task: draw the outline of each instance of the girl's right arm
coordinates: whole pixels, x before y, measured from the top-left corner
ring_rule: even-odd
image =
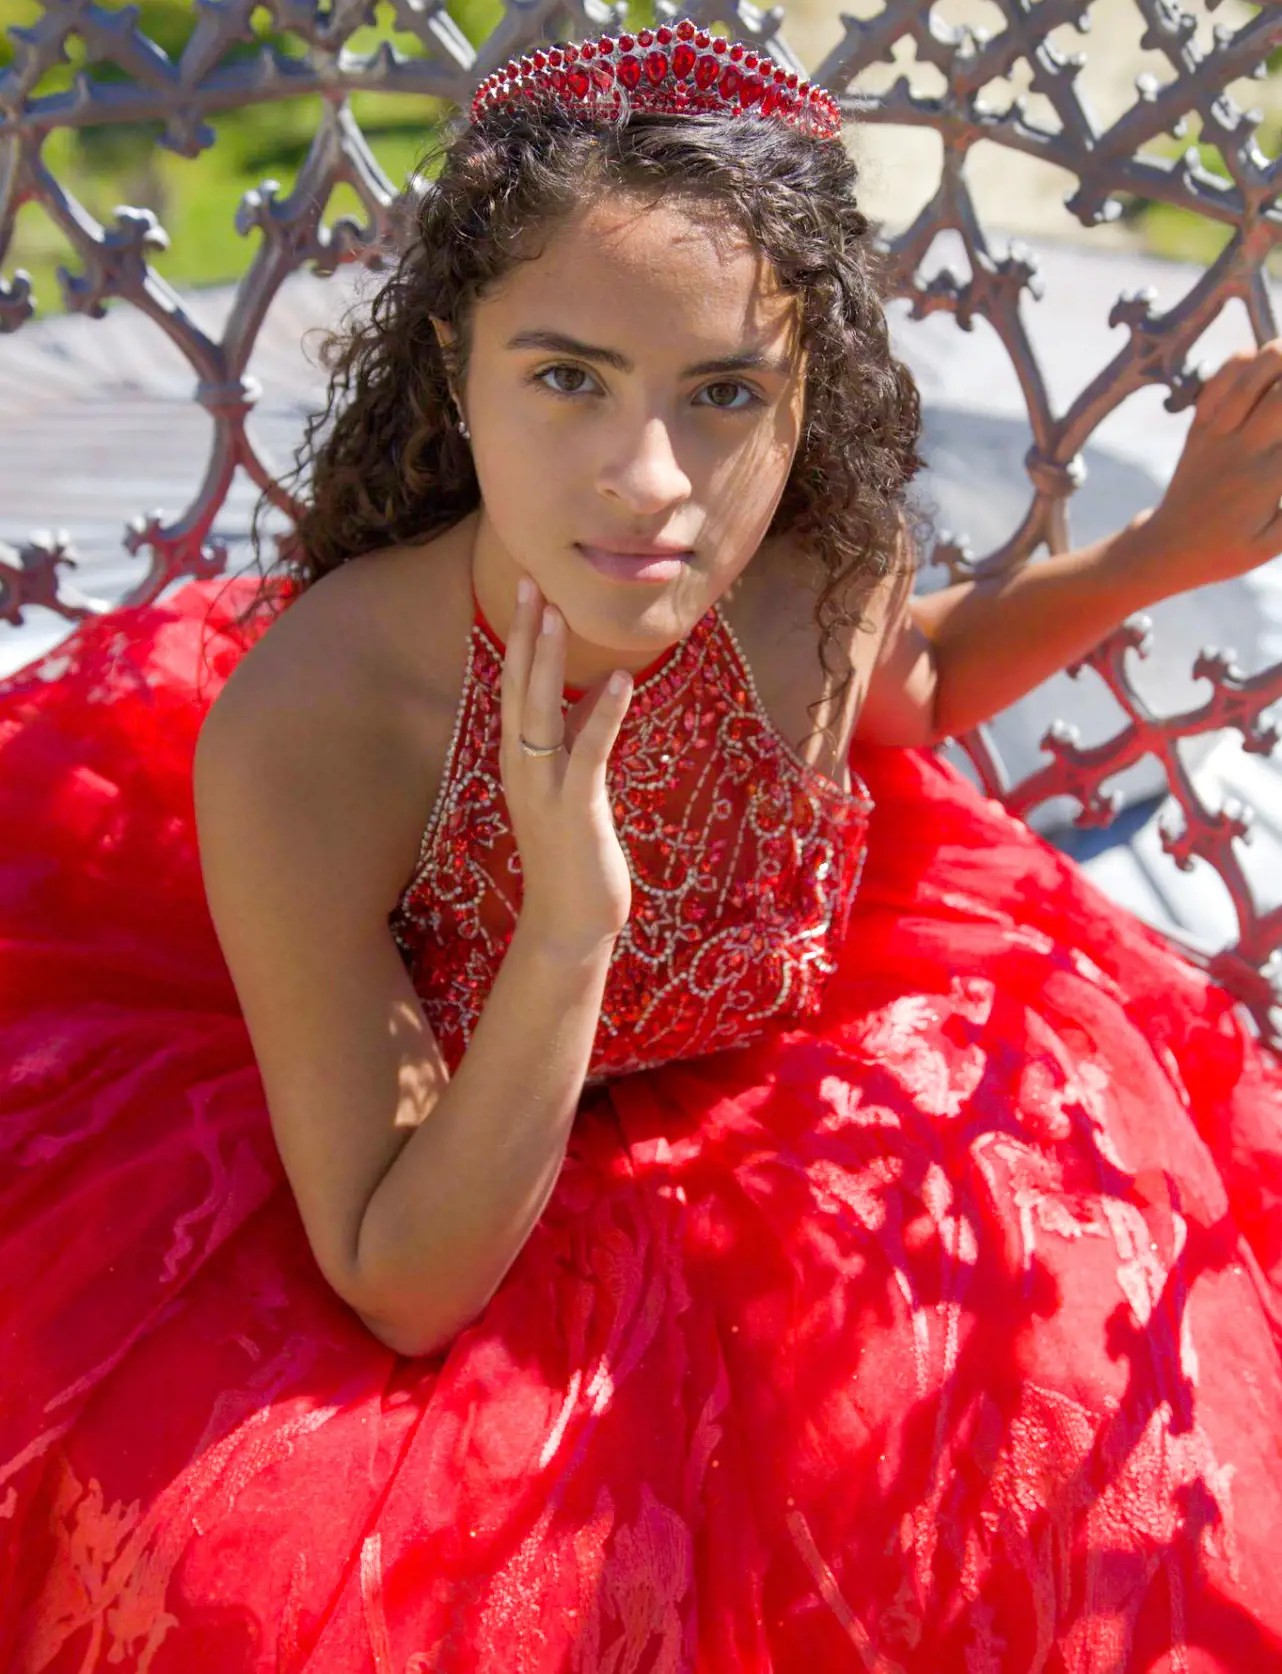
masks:
[[[561,729],[558,631],[535,649],[531,614],[512,627],[505,664],[503,774],[527,883],[522,913],[462,1061],[452,1080],[385,921],[412,866],[423,812],[407,732],[386,709],[372,716],[350,700],[362,680],[342,627],[327,635],[320,610],[282,632],[307,601],[304,596],[239,667],[204,723],[193,776],[201,857],[209,905],[255,1050],[278,1148],[321,1272],[381,1340],[399,1354],[427,1354],[443,1347],[484,1308],[537,1223],[559,1173],[590,1059],[611,953],[630,906],[626,866],[608,820],[603,768],[628,700],[594,687],[568,716],[574,749],[555,758],[521,757],[510,726],[550,743]]]

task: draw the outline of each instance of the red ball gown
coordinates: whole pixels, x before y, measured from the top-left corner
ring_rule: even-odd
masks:
[[[7,1674],[907,1674],[1264,1674],[1282,1667],[1282,1074],[1226,992],[932,751],[854,746],[849,793],[802,762],[765,716],[736,638],[717,606],[642,674],[609,767],[615,818],[634,876],[633,916],[614,954],[590,1069],[562,1170],[545,1212],[484,1311],[433,1357],[402,1358],[377,1341],[319,1275],[273,1141],[261,1081],[202,891],[189,773],[200,722],[245,644],[226,628],[251,582],[189,582],[164,601],[96,621],[73,653],[54,651],[0,685],[0,1661]],[[521,876],[498,773],[500,645],[478,608],[444,781],[390,929],[453,1069],[465,1050],[520,907]]]

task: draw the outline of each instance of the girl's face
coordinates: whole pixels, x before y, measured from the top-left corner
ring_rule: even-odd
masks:
[[[592,203],[547,240],[535,260],[521,261],[475,309],[471,360],[459,398],[469,428],[482,503],[475,520],[472,578],[495,630],[506,636],[522,570],[531,575],[568,623],[565,679],[582,686],[615,667],[640,668],[685,634],[751,563],[780,501],[801,436],[805,388],[797,300],[781,291],[769,262],[737,233],[674,201],[648,206],[618,194]],[[649,543],[685,550],[677,575],[665,580],[615,579],[592,565],[582,548],[624,549]]]

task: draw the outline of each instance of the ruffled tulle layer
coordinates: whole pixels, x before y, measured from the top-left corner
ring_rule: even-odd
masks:
[[[188,780],[196,732],[236,654],[209,652],[207,612],[222,583],[192,583],[166,603],[95,627],[75,667],[56,657],[0,687],[0,1663],[5,1670],[314,1674],[782,1674],[1282,1670],[1282,1066],[1256,1044],[1227,996],[955,770],[921,751],[858,749],[878,813],[844,956],[819,1018],[743,1049],[638,1075],[586,1096],[547,1211],[484,1313],[437,1357],[403,1360],[376,1342],[319,1278],[274,1147],[257,1069],[202,895]]]

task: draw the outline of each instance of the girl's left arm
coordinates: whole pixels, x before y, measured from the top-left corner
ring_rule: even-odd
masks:
[[[1087,547],[1054,556],[1003,575],[961,583],[911,602],[913,623],[929,643],[935,670],[931,730],[934,742],[958,736],[1000,712],[1055,673],[1084,656],[1126,618],[1156,602],[1162,596],[1149,578],[1154,569],[1152,539],[1144,534],[1153,513],[1145,512],[1116,534]]]
[[[957,584],[932,595],[904,600],[866,694],[855,736],[888,745],[937,743],[986,721],[1067,665],[1080,659],[1129,616],[1175,594],[1245,573],[1282,553],[1282,338],[1231,357],[1199,391],[1194,419],[1169,487],[1158,506],[1141,513],[1119,532],[1092,545],[1000,575]],[[911,670],[914,701],[906,704],[901,685]]]

